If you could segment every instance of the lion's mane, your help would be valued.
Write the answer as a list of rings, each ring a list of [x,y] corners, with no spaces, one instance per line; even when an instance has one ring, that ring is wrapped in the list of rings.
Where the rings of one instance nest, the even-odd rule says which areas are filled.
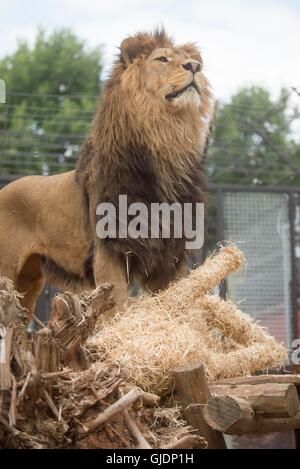
[[[176,47],[164,31],[156,31],[152,33],[141,33],[135,36],[135,50],[131,52],[137,57],[132,67],[128,68],[125,76],[126,65],[121,53],[116,60],[110,76],[105,86],[99,107],[86,140],[82,148],[76,171],[76,175],[85,197],[89,223],[95,234],[95,216],[96,206],[101,202],[111,202],[117,207],[119,194],[128,194],[128,204],[135,202],[143,202],[148,206],[152,202],[182,203],[204,202],[205,183],[202,167],[202,157],[206,145],[213,108],[209,84],[203,75],[202,79],[200,107],[191,108],[170,112],[163,102],[159,103],[142,87],[143,61],[156,47]],[[131,272],[140,276],[152,277],[159,276],[164,278],[167,285],[174,270],[174,264],[184,257],[184,239],[132,239],[108,239],[95,241],[104,244],[111,254],[123,258],[124,266],[129,254]],[[192,44],[182,46],[191,56],[198,56],[197,48]],[[126,79],[126,94],[120,84]]]

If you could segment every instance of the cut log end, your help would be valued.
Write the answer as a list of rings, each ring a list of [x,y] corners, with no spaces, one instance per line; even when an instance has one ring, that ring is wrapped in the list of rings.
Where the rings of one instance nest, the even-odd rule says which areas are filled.
[[[215,396],[208,401],[203,410],[203,415],[208,425],[219,432],[226,433],[227,430],[239,420],[248,420],[253,417],[254,413],[250,403],[237,397],[226,396],[220,397]]]

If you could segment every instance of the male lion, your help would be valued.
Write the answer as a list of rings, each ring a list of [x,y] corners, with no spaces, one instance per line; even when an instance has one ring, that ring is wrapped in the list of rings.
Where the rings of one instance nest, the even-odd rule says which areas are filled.
[[[178,275],[188,272],[185,257],[185,239],[144,238],[140,239],[98,239],[96,232],[96,208],[100,202],[111,202],[117,207],[119,194],[127,195],[128,203],[143,202],[148,207],[152,202],[163,203],[204,202],[201,162],[207,139],[213,108],[209,85],[202,71],[202,58],[194,44],[178,46],[161,30],[153,33],[141,33],[126,39],[121,43],[120,52],[104,90],[101,103],[81,152],[76,170],[53,176],[28,176],[13,182],[0,191],[0,272],[13,280],[17,289],[24,294],[23,304],[32,313],[46,279],[59,287],[67,281],[82,288],[106,281],[114,282],[116,304],[121,305],[127,298],[128,280],[137,279],[144,288],[155,291],[163,288]]]

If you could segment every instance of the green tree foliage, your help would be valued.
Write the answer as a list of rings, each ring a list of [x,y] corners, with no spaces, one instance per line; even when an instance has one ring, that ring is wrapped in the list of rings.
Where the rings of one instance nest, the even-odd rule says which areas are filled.
[[[69,30],[61,29],[48,36],[41,29],[38,33],[32,49],[26,42],[20,42],[16,52],[0,60],[0,77],[5,80],[7,88],[7,104],[0,106],[0,173],[11,174],[39,173],[49,174],[72,168],[78,154],[79,146],[87,130],[95,109],[100,89],[101,57],[100,48],[88,50],[84,42],[79,39]]]
[[[283,185],[300,186],[300,146],[298,133],[300,118],[299,108],[294,104],[300,102],[300,98],[291,90],[282,89],[278,99],[272,99],[269,92],[263,88],[257,86],[242,89],[235,94],[227,104],[218,104],[216,112],[206,164],[209,183],[248,186],[273,185]],[[206,217],[206,250],[214,250],[217,241],[216,224],[216,192],[211,190]]]
[[[300,155],[299,136],[295,131],[294,125],[300,117],[299,108],[291,104],[297,100],[293,99],[290,92],[283,88],[278,99],[272,99],[269,92],[265,89],[260,87],[244,88],[234,95],[228,104],[218,105],[207,162],[207,169],[210,181],[217,183],[245,184],[249,185],[256,184],[277,184],[300,185]]]

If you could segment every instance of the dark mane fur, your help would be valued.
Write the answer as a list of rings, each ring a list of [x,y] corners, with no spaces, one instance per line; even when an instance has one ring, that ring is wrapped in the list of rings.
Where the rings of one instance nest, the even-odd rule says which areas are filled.
[[[140,86],[140,77],[143,72],[142,61],[156,46],[175,47],[173,41],[162,31],[151,34],[141,33],[134,38],[127,47],[128,56],[137,58],[133,65],[127,69],[121,55],[116,62],[103,94],[102,101],[94,120],[89,134],[82,148],[75,175],[81,186],[89,205],[89,222],[93,228],[96,222],[95,215],[96,206],[101,202],[112,202],[117,208],[119,194],[128,194],[128,204],[134,202],[142,202],[149,207],[152,202],[183,203],[205,202],[205,179],[201,163],[209,131],[209,122],[212,112],[211,97],[208,83],[204,77],[202,90],[200,109],[170,114],[164,107],[152,101]],[[112,255],[122,259],[124,266],[129,262],[130,272],[133,276],[153,278],[158,275],[164,277],[167,284],[175,269],[175,264],[185,257],[184,239],[150,239],[94,239],[98,243],[102,243]],[[195,46],[189,44],[181,47],[193,54],[199,54]],[[126,84],[126,93],[122,92],[121,82]]]

